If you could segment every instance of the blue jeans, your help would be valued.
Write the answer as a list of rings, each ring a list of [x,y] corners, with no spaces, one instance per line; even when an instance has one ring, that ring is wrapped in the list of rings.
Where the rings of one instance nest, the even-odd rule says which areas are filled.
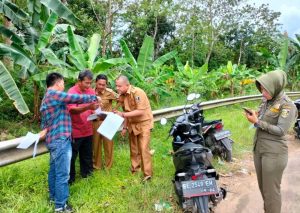
[[[53,141],[46,145],[50,153],[50,167],[48,175],[48,181],[50,197],[50,200],[53,200],[55,203],[55,208],[59,208],[64,207],[68,199],[69,195],[69,187],[68,182],[70,170],[70,165],[72,153],[71,142],[71,138],[65,139],[60,139]]]

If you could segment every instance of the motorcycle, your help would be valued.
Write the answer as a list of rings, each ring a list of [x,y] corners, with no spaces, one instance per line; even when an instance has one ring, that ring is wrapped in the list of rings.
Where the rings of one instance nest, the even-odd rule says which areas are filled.
[[[228,162],[232,162],[232,148],[233,140],[230,139],[231,133],[229,130],[224,130],[223,127],[224,126],[221,119],[218,120],[206,121],[204,119],[202,129],[203,135],[205,139],[205,146],[210,148],[211,149],[213,154],[219,156],[223,159]]]
[[[169,136],[173,137],[172,145],[174,150],[173,161],[175,168],[175,176],[173,182],[174,188],[178,198],[180,206],[183,208],[184,212],[188,212],[209,213],[212,208],[217,205],[220,201],[226,197],[226,190],[217,186],[217,181],[219,176],[212,165],[212,159],[213,155],[210,149],[204,146],[204,138],[202,132],[202,125],[204,118],[200,112],[200,108],[193,105],[188,112],[184,108],[184,114],[178,117],[170,129]],[[188,96],[187,100],[191,100],[195,98],[195,93]],[[161,125],[165,125],[167,121],[164,117],[161,121]]]
[[[221,119],[208,121],[204,118],[203,109],[201,109],[200,103],[197,104],[193,104],[190,109],[191,112],[194,112],[194,117],[190,118],[192,123],[196,126],[192,128],[190,139],[194,142],[196,142],[202,139],[202,145],[209,148],[213,154],[219,156],[223,159],[228,162],[232,161],[232,148],[233,140],[230,139],[231,133],[229,130],[223,130],[224,125]],[[174,132],[174,139],[173,148],[175,152],[178,148],[177,147],[182,145],[180,142],[187,140],[183,132],[179,129]],[[184,110],[184,114],[177,118],[175,124],[183,123],[186,118],[187,113],[185,108]],[[201,135],[196,131],[196,127],[201,125]],[[195,96],[193,100],[196,99],[196,93]]]
[[[300,138],[300,99],[298,99],[294,101],[295,106],[296,105],[298,112],[298,116],[295,123],[294,128],[294,129],[296,133],[296,136],[299,140]]]

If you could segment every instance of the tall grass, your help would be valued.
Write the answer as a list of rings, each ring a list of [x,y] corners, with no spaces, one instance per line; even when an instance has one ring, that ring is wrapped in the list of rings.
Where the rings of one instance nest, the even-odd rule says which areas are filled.
[[[162,126],[157,122],[152,135],[151,148],[155,150],[153,157],[153,165],[154,173],[152,181],[145,184],[140,183],[143,174],[131,175],[130,170],[129,145],[121,140],[115,141],[114,160],[114,164],[111,170],[105,170],[95,171],[93,175],[87,179],[83,179],[78,176],[74,185],[70,186],[70,202],[73,206],[76,212],[88,213],[95,212],[138,212],[155,212],[155,203],[163,202],[171,204],[171,208],[164,209],[164,212],[181,212],[176,203],[176,198],[171,181],[174,173],[172,158],[170,154],[171,148],[171,138],[167,139],[167,135],[171,122],[166,126]],[[5,167],[0,169],[0,212],[33,212],[38,213],[53,212],[54,206],[49,204],[48,199],[47,178],[49,155],[46,154],[42,156]],[[252,145],[253,129],[249,129],[249,124],[243,116],[243,112],[239,104],[234,106],[217,108],[205,111],[206,119],[210,120],[222,118],[226,129],[231,130],[234,142],[233,149],[233,158],[242,159],[244,153],[251,153]],[[218,161],[214,161],[217,169],[221,172],[227,172],[233,168],[230,163],[218,164]],[[255,104],[244,104],[242,105],[254,108]]]

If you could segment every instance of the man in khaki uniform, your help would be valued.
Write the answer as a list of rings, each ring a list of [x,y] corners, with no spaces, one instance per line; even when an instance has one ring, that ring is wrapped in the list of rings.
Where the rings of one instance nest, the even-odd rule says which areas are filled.
[[[100,116],[98,119],[93,122],[93,128],[94,132],[93,137],[93,168],[96,169],[101,169],[102,167],[102,146],[103,144],[104,152],[104,156],[105,166],[108,170],[112,167],[113,161],[113,141],[106,138],[98,133],[97,130],[102,123],[104,119],[105,118]],[[112,110],[112,102],[117,100],[118,94],[116,93],[111,89],[107,88],[107,84],[108,80],[106,75],[101,74],[96,77],[96,86],[95,91],[97,96],[101,98],[101,110],[103,111],[107,111],[111,112]]]
[[[256,80],[256,86],[263,96],[262,102],[257,113],[253,109],[251,114],[247,113],[246,116],[249,121],[255,125],[256,129],[254,140],[254,162],[257,175],[258,185],[264,201],[264,209],[266,213],[281,213],[281,199],[280,186],[283,172],[287,164],[288,158],[288,150],[286,134],[288,130],[295,121],[297,114],[297,108],[293,103],[286,95],[283,90],[287,82],[285,72],[278,70],[276,70],[263,75]]]
[[[150,103],[145,93],[142,89],[132,86],[129,82],[127,76],[119,76],[116,80],[116,88],[119,94],[119,102],[122,106],[124,112],[115,112],[126,119],[122,133],[123,137],[128,129],[129,135],[130,148],[131,168],[132,173],[136,173],[141,168],[144,174],[143,182],[144,181],[150,180],[152,175],[152,171],[151,156],[149,147],[150,141],[150,132],[153,127],[153,115],[151,109]]]

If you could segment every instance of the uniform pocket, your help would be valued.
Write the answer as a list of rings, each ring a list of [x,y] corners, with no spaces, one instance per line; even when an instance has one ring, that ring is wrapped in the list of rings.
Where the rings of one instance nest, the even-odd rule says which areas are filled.
[[[267,111],[265,115],[273,118],[279,117],[280,112],[275,112],[268,110],[270,111]]]

